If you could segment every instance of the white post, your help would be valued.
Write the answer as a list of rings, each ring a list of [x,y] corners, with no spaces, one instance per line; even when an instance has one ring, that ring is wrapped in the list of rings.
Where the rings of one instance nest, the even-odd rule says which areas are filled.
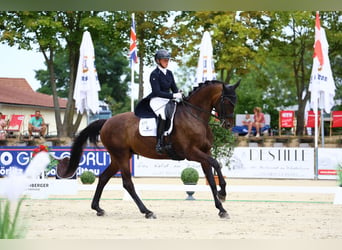
[[[314,108],[315,122],[315,140],[314,157],[314,175],[315,179],[318,179],[318,135],[319,131],[318,128],[318,99],[317,101],[317,106],[316,104]]]
[[[133,92],[134,84],[134,63],[132,60],[131,64],[132,62],[131,69],[131,112],[135,111],[134,110],[134,90]]]

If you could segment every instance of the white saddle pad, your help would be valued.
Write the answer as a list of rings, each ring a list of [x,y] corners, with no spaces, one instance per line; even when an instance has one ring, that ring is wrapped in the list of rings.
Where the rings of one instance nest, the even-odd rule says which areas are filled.
[[[139,132],[141,136],[156,136],[157,130],[156,119],[154,118],[141,118],[139,122]],[[173,118],[170,127],[167,131],[164,132],[164,136],[168,136],[172,131],[173,127]]]
[[[141,118],[139,122],[139,131],[140,135],[145,136],[155,136],[157,135],[157,131],[156,118]],[[164,132],[164,136],[169,136],[167,135],[171,134],[173,127],[174,113],[175,115],[176,108],[175,108],[172,114],[171,122],[170,126],[168,130]]]
[[[156,119],[154,118],[141,118],[139,122],[139,133],[143,136],[156,136]]]

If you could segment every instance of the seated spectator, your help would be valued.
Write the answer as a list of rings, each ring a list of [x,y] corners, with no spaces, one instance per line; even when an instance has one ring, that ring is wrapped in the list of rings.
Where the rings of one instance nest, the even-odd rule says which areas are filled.
[[[0,111],[0,131],[4,131],[7,125],[7,121],[3,118],[3,115]]]
[[[7,124],[8,123],[3,117],[3,115],[0,111],[0,140],[5,140],[6,138],[6,133],[5,128],[6,130]]]
[[[245,118],[242,122],[243,125],[248,126],[249,126],[249,125],[252,121],[250,117],[250,114],[246,114],[245,117]]]
[[[40,137],[44,137],[47,129],[47,127],[41,114],[39,110],[35,111],[35,116],[30,119],[28,126],[28,128],[30,139],[33,139],[33,137],[32,133],[35,132],[39,132]]]
[[[249,137],[251,133],[252,127],[255,127],[256,129],[256,137],[260,137],[260,130],[265,124],[265,117],[263,113],[261,111],[263,110],[259,107],[255,107],[253,111],[254,111],[254,122],[249,123],[248,128],[248,132],[246,135],[246,137]]]

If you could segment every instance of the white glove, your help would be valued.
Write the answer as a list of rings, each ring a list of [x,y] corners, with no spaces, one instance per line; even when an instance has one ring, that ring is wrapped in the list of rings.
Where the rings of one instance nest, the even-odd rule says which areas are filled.
[[[174,93],[173,96],[174,99],[182,99],[182,93]]]

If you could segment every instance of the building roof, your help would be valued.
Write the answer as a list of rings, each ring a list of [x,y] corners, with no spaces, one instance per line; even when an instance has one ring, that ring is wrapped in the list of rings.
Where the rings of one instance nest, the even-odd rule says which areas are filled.
[[[28,82],[23,78],[0,78],[0,103],[4,104],[23,105],[28,105],[33,106],[53,108],[54,107],[53,102],[53,96],[36,92],[32,89]],[[67,104],[67,100],[59,97],[59,102],[60,108],[66,108]]]

